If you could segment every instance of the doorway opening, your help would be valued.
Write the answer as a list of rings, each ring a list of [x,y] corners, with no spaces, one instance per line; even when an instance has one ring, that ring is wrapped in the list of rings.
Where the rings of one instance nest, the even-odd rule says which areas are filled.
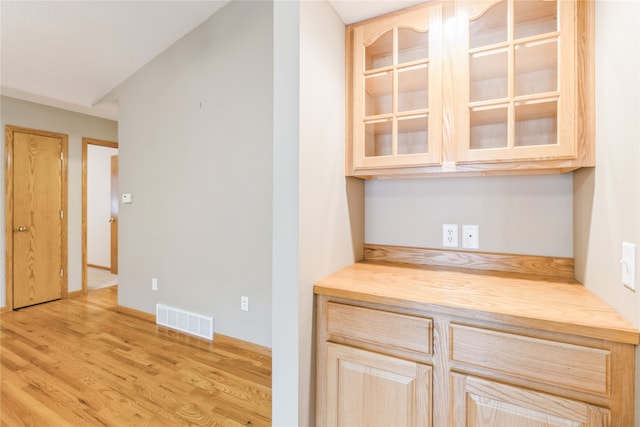
[[[118,208],[118,143],[88,138],[83,138],[82,143],[82,291],[85,295],[88,291],[117,284],[118,260],[117,252]]]

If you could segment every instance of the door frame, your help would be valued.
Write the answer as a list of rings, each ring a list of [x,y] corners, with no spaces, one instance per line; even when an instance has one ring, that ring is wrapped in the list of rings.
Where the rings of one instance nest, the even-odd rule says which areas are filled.
[[[64,270],[62,284],[61,295],[63,299],[68,297],[68,135],[64,134],[10,125],[5,125],[5,234],[6,238],[5,276],[6,297],[4,311],[13,311],[13,231],[14,227],[13,220],[13,156],[14,152],[13,145],[13,132],[19,132],[60,139],[62,152],[61,167],[61,203],[63,211],[61,245],[61,264]]]
[[[82,292],[85,296],[88,292],[87,265],[87,235],[88,233],[87,222],[88,186],[87,180],[88,174],[88,146],[91,145],[101,146],[113,148],[118,148],[118,143],[110,141],[84,137],[82,139]]]

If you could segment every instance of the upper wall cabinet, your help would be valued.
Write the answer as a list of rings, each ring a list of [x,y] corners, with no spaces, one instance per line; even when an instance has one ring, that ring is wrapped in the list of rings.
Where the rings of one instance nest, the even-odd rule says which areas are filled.
[[[565,172],[594,164],[593,2],[562,0],[475,0],[424,4],[347,27],[347,95],[350,108],[347,123],[347,175],[364,177],[391,176],[420,176],[444,174],[524,174]]]
[[[412,9],[411,13],[396,14],[353,27],[353,69],[352,81],[353,129],[354,169],[438,165],[441,161],[442,106],[441,93],[441,48],[442,18],[440,5]]]

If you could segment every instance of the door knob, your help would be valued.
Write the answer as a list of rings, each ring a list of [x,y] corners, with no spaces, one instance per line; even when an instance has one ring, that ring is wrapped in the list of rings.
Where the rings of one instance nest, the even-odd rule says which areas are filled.
[[[24,232],[28,230],[29,229],[25,226],[20,226],[15,230],[14,231],[20,232]]]
[[[111,218],[107,221],[110,223],[112,223],[116,221],[116,220],[115,218]]]

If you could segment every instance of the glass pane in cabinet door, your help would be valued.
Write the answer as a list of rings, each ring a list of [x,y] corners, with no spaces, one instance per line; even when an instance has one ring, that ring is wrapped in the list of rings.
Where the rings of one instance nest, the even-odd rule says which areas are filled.
[[[549,102],[540,102],[534,103],[516,104],[515,109],[515,146],[546,145],[557,144],[557,101],[551,101]]]
[[[515,54],[515,92],[516,96],[527,95],[557,91],[558,47],[557,39],[554,38],[541,41],[516,45]]]
[[[508,110],[506,105],[489,109],[475,110],[470,110],[470,148],[473,150],[477,149],[504,148],[508,146],[508,126],[507,122],[508,116]]]
[[[557,2],[550,0],[527,0],[523,1],[514,1],[514,38],[518,39],[557,31]]]
[[[391,71],[365,77],[365,116],[373,116],[381,114],[388,114],[392,113],[392,102],[393,80],[393,75]]]
[[[365,71],[391,66],[393,65],[393,31],[391,30],[382,35],[371,44],[365,48]]]
[[[469,45],[471,49],[503,42],[507,42],[508,32],[508,5],[506,0],[493,6],[477,18],[470,21]]]
[[[428,78],[429,76],[427,63],[422,65],[398,70],[398,104],[397,106],[398,112],[403,112],[417,110],[423,110],[428,108]]]
[[[420,32],[407,28],[398,28],[398,64],[400,64],[420,60],[426,60],[428,57],[428,32]]]
[[[500,50],[490,51],[471,55],[470,60],[470,101],[473,102],[506,98],[508,95],[508,52],[505,48]]]
[[[392,132],[393,128],[391,120],[365,123],[365,157],[389,156],[393,154],[393,147]]]
[[[428,153],[428,115],[423,116],[407,118],[399,118],[397,123],[398,129],[398,134],[397,138],[398,150],[398,155],[407,154],[415,154]]]

